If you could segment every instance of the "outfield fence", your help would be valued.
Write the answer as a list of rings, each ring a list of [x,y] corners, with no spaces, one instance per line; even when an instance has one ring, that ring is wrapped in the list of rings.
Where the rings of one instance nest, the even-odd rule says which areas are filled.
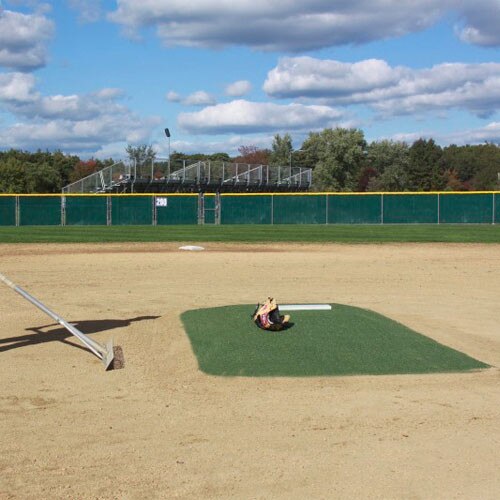
[[[239,194],[235,193],[155,194],[100,194],[0,195],[0,226],[152,225],[205,224],[467,224],[496,224],[500,222],[500,192],[374,193],[299,193]]]

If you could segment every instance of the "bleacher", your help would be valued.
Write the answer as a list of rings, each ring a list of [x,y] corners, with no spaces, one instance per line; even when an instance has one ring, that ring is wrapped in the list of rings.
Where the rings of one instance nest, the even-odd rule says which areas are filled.
[[[155,159],[150,164],[138,166],[134,163],[122,161],[116,163],[64,187],[62,192],[66,194],[71,193],[156,193],[189,192],[283,192],[306,191],[310,188],[312,179],[312,169],[286,166],[282,167],[236,163],[201,161],[188,165],[184,162],[175,166],[165,159]]]

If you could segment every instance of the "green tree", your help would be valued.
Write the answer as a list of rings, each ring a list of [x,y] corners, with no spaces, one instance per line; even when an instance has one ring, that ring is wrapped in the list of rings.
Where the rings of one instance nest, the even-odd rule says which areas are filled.
[[[209,155],[208,156],[208,160],[211,161],[228,162],[232,161],[231,160],[230,156],[226,153],[218,152],[220,153],[216,153]]]
[[[151,145],[144,144],[137,146],[127,145],[126,152],[130,160],[136,162],[136,166],[139,167],[150,164],[156,157],[156,153]]]
[[[91,159],[84,161],[79,161],[74,167],[70,174],[69,181],[71,183],[77,181],[94,173],[104,168],[104,165],[96,160]]]
[[[26,192],[31,193],[56,193],[61,191],[62,185],[62,181],[60,173],[56,167],[47,162],[39,164],[31,164],[26,170]]]
[[[500,188],[500,147],[493,144],[484,144],[476,146],[476,155],[478,166],[477,170],[472,180],[472,185],[475,190],[495,190]]]
[[[406,143],[387,140],[371,142],[367,149],[367,166],[376,172],[369,181],[367,189],[371,191],[404,191],[408,189],[409,152],[409,148]]]
[[[464,146],[450,145],[443,149],[441,161],[444,171],[453,172],[457,179],[463,183],[469,183],[477,172],[479,167],[477,160],[477,147],[468,145]]]
[[[58,174],[60,178],[59,185],[64,186],[71,182],[70,180],[71,174],[76,166],[80,161],[79,157],[75,155],[67,155],[60,151],[56,151],[46,157],[45,162],[52,166]]]
[[[260,149],[253,145],[248,146],[242,146],[238,148],[240,155],[234,159],[234,162],[239,163],[243,163],[259,165],[268,164],[269,162],[269,150],[265,149]]]
[[[4,155],[4,158],[0,157],[0,193],[15,193],[17,194],[26,193],[26,183],[25,170],[22,161],[13,155],[10,156]]]
[[[441,162],[442,150],[432,139],[427,140],[419,139],[413,143],[409,151],[409,189],[416,191],[430,191],[439,190],[443,188],[445,184],[444,170]]]
[[[362,167],[365,161],[366,143],[363,131],[356,129],[334,128],[336,129],[326,129],[319,133],[311,133],[302,146],[306,157],[315,160],[313,179],[314,188],[320,190],[353,191],[357,189]]]
[[[269,164],[276,167],[283,166],[289,166],[291,159],[291,155],[293,151],[293,147],[292,140],[290,134],[286,133],[282,138],[280,134],[276,134],[273,141],[272,148],[269,160]]]

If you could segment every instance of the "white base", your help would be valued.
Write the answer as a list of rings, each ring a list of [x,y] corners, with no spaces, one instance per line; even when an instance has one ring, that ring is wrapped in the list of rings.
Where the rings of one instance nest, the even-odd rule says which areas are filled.
[[[180,250],[197,251],[205,250],[204,249],[204,247],[200,246],[189,245],[185,246],[179,247]]]
[[[282,304],[284,305],[279,305],[279,309],[284,311],[303,310],[331,310],[332,306],[329,304]]]

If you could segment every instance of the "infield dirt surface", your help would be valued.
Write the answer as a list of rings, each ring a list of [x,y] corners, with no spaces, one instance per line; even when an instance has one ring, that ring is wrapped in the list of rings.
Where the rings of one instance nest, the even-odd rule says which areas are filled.
[[[0,498],[116,498],[131,499],[160,498],[400,498],[423,499],[450,498],[495,499],[500,489],[500,245],[452,244],[318,245],[277,244],[257,245],[203,244],[204,252],[179,251],[182,243],[128,244],[0,245],[0,272],[100,343],[111,337],[124,349],[125,369],[105,373],[100,362],[47,316],[0,283]],[[183,310],[262,301],[270,294],[280,303],[340,303],[368,308],[492,366],[487,370],[459,374],[288,378],[209,377],[200,371],[179,317]]]

